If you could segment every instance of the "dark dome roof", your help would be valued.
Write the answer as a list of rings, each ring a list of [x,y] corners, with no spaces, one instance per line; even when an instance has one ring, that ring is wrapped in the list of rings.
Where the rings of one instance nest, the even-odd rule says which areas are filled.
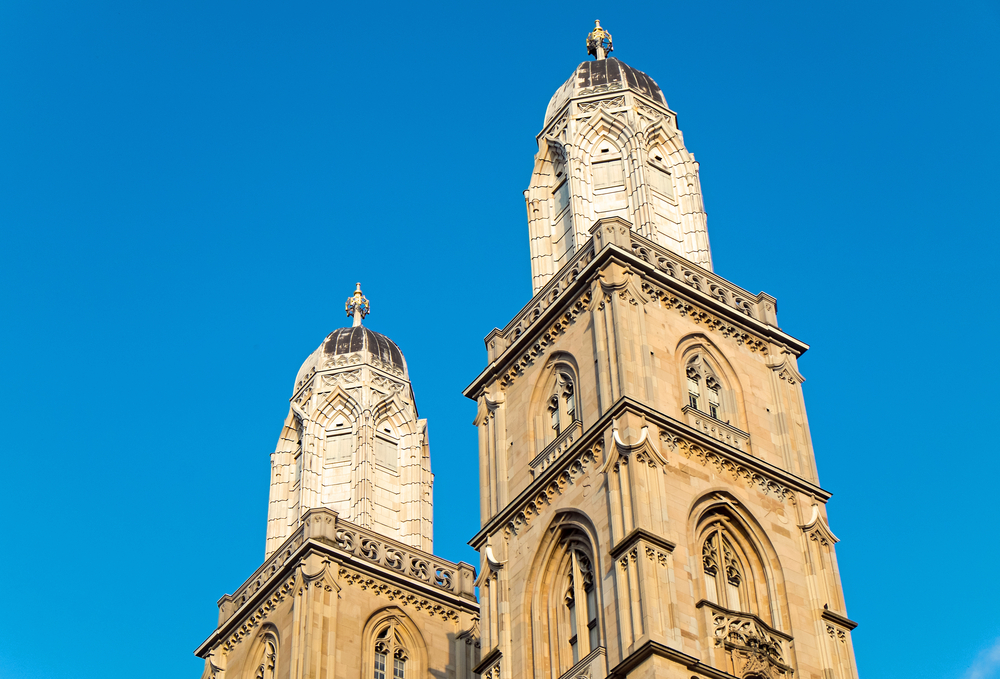
[[[323,353],[330,355],[348,354],[365,350],[384,364],[389,364],[405,372],[406,368],[401,351],[393,341],[383,335],[362,326],[337,329],[328,335],[323,345]]]
[[[585,61],[578,66],[573,74],[556,92],[550,100],[546,113],[544,126],[548,124],[553,118],[571,98],[608,90],[630,89],[643,95],[664,106],[667,105],[664,95],[653,79],[646,74],[614,58],[599,60]]]

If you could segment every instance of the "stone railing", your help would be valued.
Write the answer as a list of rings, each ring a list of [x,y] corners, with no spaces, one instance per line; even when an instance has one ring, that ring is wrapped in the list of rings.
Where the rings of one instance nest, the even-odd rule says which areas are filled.
[[[777,327],[776,312],[776,300],[765,293],[754,294],[733,284],[710,271],[692,263],[679,254],[673,252],[662,246],[631,231],[630,236],[630,246],[633,254],[682,283],[715,299],[749,317]]]
[[[315,539],[335,547],[350,555],[421,581],[431,586],[474,601],[475,570],[470,564],[449,562],[339,518],[333,510],[322,508],[306,512],[295,531],[233,595],[225,595],[219,600],[220,625],[249,600],[278,572],[294,557],[301,546],[309,539]]]
[[[602,248],[611,244],[631,253],[682,284],[715,299],[745,316],[777,328],[776,299],[765,293],[754,294],[691,262],[682,256],[634,232],[630,223],[618,217],[598,220],[591,229],[592,238],[586,241],[567,263],[542,287],[532,300],[501,330],[495,330],[486,337],[489,361],[495,360],[541,317],[546,310],[558,300]]]
[[[689,425],[707,435],[745,453],[750,453],[750,435],[729,424],[716,419],[705,413],[690,406],[683,406],[682,411],[686,416]]]
[[[581,436],[582,432],[582,422],[578,420],[574,420],[572,424],[553,441],[538,455],[529,463],[530,471],[532,478],[547,468]]]
[[[352,524],[337,525],[334,540],[338,548],[359,558],[419,580],[437,588],[462,596],[475,598],[473,592],[475,573],[472,566],[462,563],[457,564],[449,562],[382,536],[375,532]]]

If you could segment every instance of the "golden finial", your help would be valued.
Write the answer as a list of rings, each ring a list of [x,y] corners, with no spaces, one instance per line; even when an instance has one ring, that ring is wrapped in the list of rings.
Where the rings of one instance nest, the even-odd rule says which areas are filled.
[[[362,320],[370,311],[370,304],[367,298],[363,294],[361,290],[360,283],[357,283],[356,291],[347,301],[345,305],[345,310],[348,317],[353,317],[353,327],[357,327],[361,325]]]
[[[588,54],[593,55],[598,60],[602,60],[606,58],[609,53],[613,51],[612,40],[611,34],[605,29],[601,27],[599,20],[595,20],[595,28],[587,37],[587,44]]]

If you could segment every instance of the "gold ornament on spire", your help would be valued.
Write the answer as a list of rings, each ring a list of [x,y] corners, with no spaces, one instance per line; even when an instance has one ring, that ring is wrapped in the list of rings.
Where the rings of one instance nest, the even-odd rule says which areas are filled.
[[[595,28],[587,37],[587,44],[588,54],[593,56],[598,60],[602,60],[606,58],[609,53],[613,51],[612,38],[611,33],[601,27],[599,20],[595,20]]]
[[[359,281],[353,296],[349,298],[345,304],[346,315],[349,317],[353,316],[353,327],[357,327],[361,326],[363,318],[370,312],[370,301],[363,295]]]

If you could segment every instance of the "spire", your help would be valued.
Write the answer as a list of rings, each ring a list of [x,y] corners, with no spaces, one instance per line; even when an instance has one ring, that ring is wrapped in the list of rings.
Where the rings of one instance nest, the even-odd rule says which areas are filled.
[[[599,20],[595,20],[595,28],[587,37],[587,44],[588,54],[593,56],[598,60],[604,60],[609,53],[613,51],[612,40],[611,34],[605,29],[601,27]]]
[[[348,298],[345,304],[345,310],[348,317],[353,316],[353,327],[358,327],[362,325],[362,320],[370,311],[370,304],[368,300],[361,291],[360,282],[358,282],[356,289],[352,297]]]

